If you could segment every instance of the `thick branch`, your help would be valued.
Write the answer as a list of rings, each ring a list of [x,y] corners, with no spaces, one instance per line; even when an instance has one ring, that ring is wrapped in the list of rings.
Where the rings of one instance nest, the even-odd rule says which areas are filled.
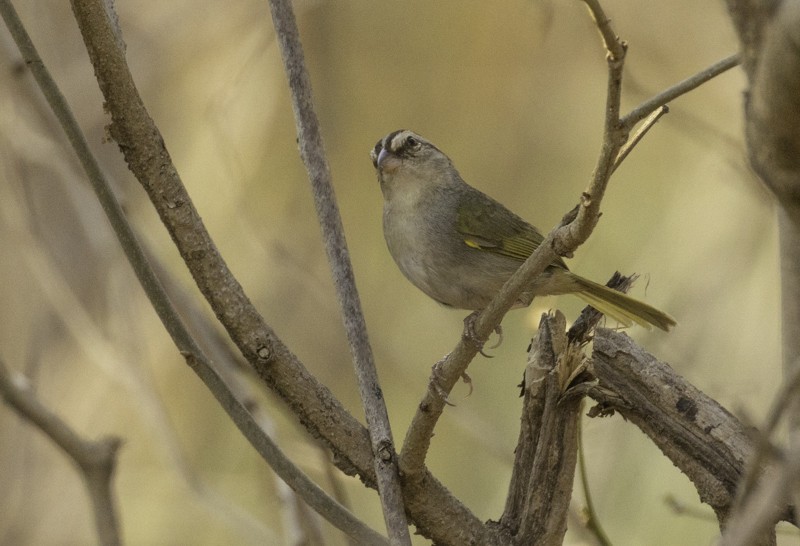
[[[262,378],[287,404],[309,431],[332,450],[335,464],[347,474],[358,474],[366,484],[374,486],[375,478],[372,453],[367,432],[342,406],[324,385],[318,383],[261,318],[217,251],[173,165],[160,134],[141,101],[127,66],[117,28],[102,2],[90,0],[75,0],[73,7],[112,120],[110,132],[117,141],[132,171],[142,184],[201,290],[241,352]],[[486,532],[484,525],[426,470],[420,483],[415,485],[418,499],[407,507],[421,533],[434,539],[451,536],[466,536],[479,542]],[[230,394],[220,381],[220,389],[209,387],[216,396]],[[203,367],[195,369],[204,381],[219,380],[213,375],[202,376]],[[443,509],[459,518],[436,518]],[[258,427],[245,423],[250,432],[258,432]],[[197,353],[188,362],[202,362]],[[226,410],[240,410],[221,401]],[[143,280],[146,291],[152,288]],[[241,418],[248,418],[245,410]]]
[[[580,365],[582,357],[578,345],[567,342],[564,317],[559,311],[556,315],[543,315],[537,336],[532,342],[525,374],[523,408],[520,431],[505,510],[500,521],[500,527],[512,535],[515,544],[561,544],[566,530],[578,445],[578,425],[580,401],[575,399],[559,404],[567,380]]]
[[[743,66],[750,85],[745,106],[745,132],[751,165],[777,199],[781,281],[783,369],[785,382],[796,376],[800,367],[800,91],[800,4],[795,1],[757,0],[727,0],[729,11],[739,35],[744,61]],[[756,487],[759,494],[768,491],[774,496],[767,499],[767,504],[783,506],[792,494],[797,504],[800,488],[796,482],[789,488],[785,482],[774,484],[774,475]],[[754,510],[751,504],[739,510],[732,525],[736,530],[761,528],[772,523],[769,510]],[[788,451],[795,456],[800,442],[800,400],[796,398],[785,410],[789,417]],[[773,471],[778,474],[784,472],[779,462]]]
[[[144,252],[113,193],[108,182],[92,154],[80,129],[67,104],[40,58],[11,5],[3,1],[0,5],[4,19],[51,107],[68,136],[88,176],[94,190],[143,288],[169,333],[191,367],[204,382],[255,449],[276,471],[289,484],[312,506],[333,524],[352,536],[380,543],[384,540],[328,496],[288,459],[257,424],[243,403],[237,399],[209,362],[179,317],[147,259]]]
[[[724,522],[735,496],[736,489],[743,474],[745,461],[753,451],[753,445],[744,426],[724,408],[682,378],[667,365],[646,352],[625,335],[606,329],[598,329],[595,336],[592,369],[599,381],[599,386],[588,388],[588,394],[601,404],[593,410],[595,414],[610,410],[616,411],[640,428],[694,484],[702,500],[713,508],[720,522]]]

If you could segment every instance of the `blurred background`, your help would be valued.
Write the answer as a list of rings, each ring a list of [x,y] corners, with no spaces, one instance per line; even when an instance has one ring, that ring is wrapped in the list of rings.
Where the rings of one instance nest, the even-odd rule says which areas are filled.
[[[316,102],[365,313],[396,440],[399,445],[429,378],[430,367],[458,342],[465,313],[439,307],[403,278],[385,248],[381,228],[382,197],[367,153],[389,131],[409,127],[430,139],[450,156],[468,182],[500,200],[546,232],[574,205],[588,181],[600,146],[606,83],[605,55],[591,19],[580,1],[386,2],[295,2]],[[285,491],[179,356],[134,278],[84,177],[3,27],[0,37],[0,270],[0,356],[10,368],[27,373],[41,400],[87,438],[116,433],[124,438],[115,483],[125,542],[132,544],[291,544]],[[133,74],[188,189],[224,257],[270,325],[307,366],[363,422],[363,414],[304,169],[298,155],[287,88],[266,2],[139,2],[117,4]],[[743,76],[736,68],[677,101],[616,173],[604,202],[604,216],[594,234],[569,263],[575,272],[604,283],[615,270],[643,275],[631,293],[672,314],[680,324],[670,333],[633,328],[628,335],[750,424],[759,424],[780,381],[776,236],[772,203],[746,165],[742,133]],[[520,422],[518,392],[528,343],[542,312],[557,306],[574,320],[583,304],[568,296],[536,300],[530,309],[514,311],[504,319],[505,341],[490,360],[479,358],[470,366],[475,392],[459,386],[438,428],[429,459],[430,469],[483,520],[500,518]],[[700,503],[692,485],[635,427],[616,418],[584,420],[584,442],[593,497],[606,531],[616,544],[711,544],[718,531],[711,510]],[[90,506],[78,474],[54,446],[4,407],[0,419],[0,544],[86,544],[95,542]],[[77,117],[141,237],[171,279],[211,317],[142,190],[103,131],[108,121],[91,67],[67,3],[35,0],[16,7]],[[603,2],[616,30],[629,44],[624,86],[624,110],[736,51],[738,45],[722,3],[614,1]],[[341,476],[278,400],[262,395],[279,444],[324,487],[342,486],[356,514],[383,531],[377,495],[353,478]],[[565,544],[591,544],[578,529],[569,530]],[[345,544],[341,534],[322,524],[328,544]],[[669,497],[700,515],[679,514],[664,500]],[[577,510],[585,504],[578,484],[572,499]]]

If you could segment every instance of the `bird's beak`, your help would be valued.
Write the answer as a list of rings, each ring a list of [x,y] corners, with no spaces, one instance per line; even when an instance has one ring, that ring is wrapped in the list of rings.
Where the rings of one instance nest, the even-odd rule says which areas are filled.
[[[385,148],[381,148],[381,149],[378,155],[377,161],[377,165],[379,168],[383,165],[382,164],[387,157],[388,153]]]
[[[401,160],[395,155],[389,152],[384,148],[381,149],[378,155],[376,163],[377,169],[385,173],[392,173],[400,166]]]

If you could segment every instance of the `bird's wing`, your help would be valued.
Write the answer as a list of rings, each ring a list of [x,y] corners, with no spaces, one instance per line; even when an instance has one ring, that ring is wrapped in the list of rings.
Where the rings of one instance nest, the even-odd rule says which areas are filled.
[[[478,193],[470,198],[463,199],[459,207],[457,217],[457,230],[464,238],[464,242],[470,247],[524,261],[540,245],[544,238],[538,230],[510,211],[498,202],[482,193]],[[567,268],[559,258],[553,265]]]

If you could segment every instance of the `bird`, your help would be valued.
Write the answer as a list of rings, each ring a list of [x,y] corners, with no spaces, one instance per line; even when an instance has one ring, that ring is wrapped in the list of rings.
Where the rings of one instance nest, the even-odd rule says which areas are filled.
[[[466,183],[449,157],[431,142],[412,131],[403,129],[391,132],[377,142],[370,153],[383,197],[383,233],[389,252],[404,276],[427,296],[447,307],[476,311],[484,309],[503,285],[544,239],[540,231],[496,200]],[[677,323],[670,315],[643,302],[571,272],[562,258],[556,258],[520,295],[513,308],[529,306],[535,296],[574,294],[608,317],[626,326],[636,323],[649,329],[654,326],[666,332]]]

